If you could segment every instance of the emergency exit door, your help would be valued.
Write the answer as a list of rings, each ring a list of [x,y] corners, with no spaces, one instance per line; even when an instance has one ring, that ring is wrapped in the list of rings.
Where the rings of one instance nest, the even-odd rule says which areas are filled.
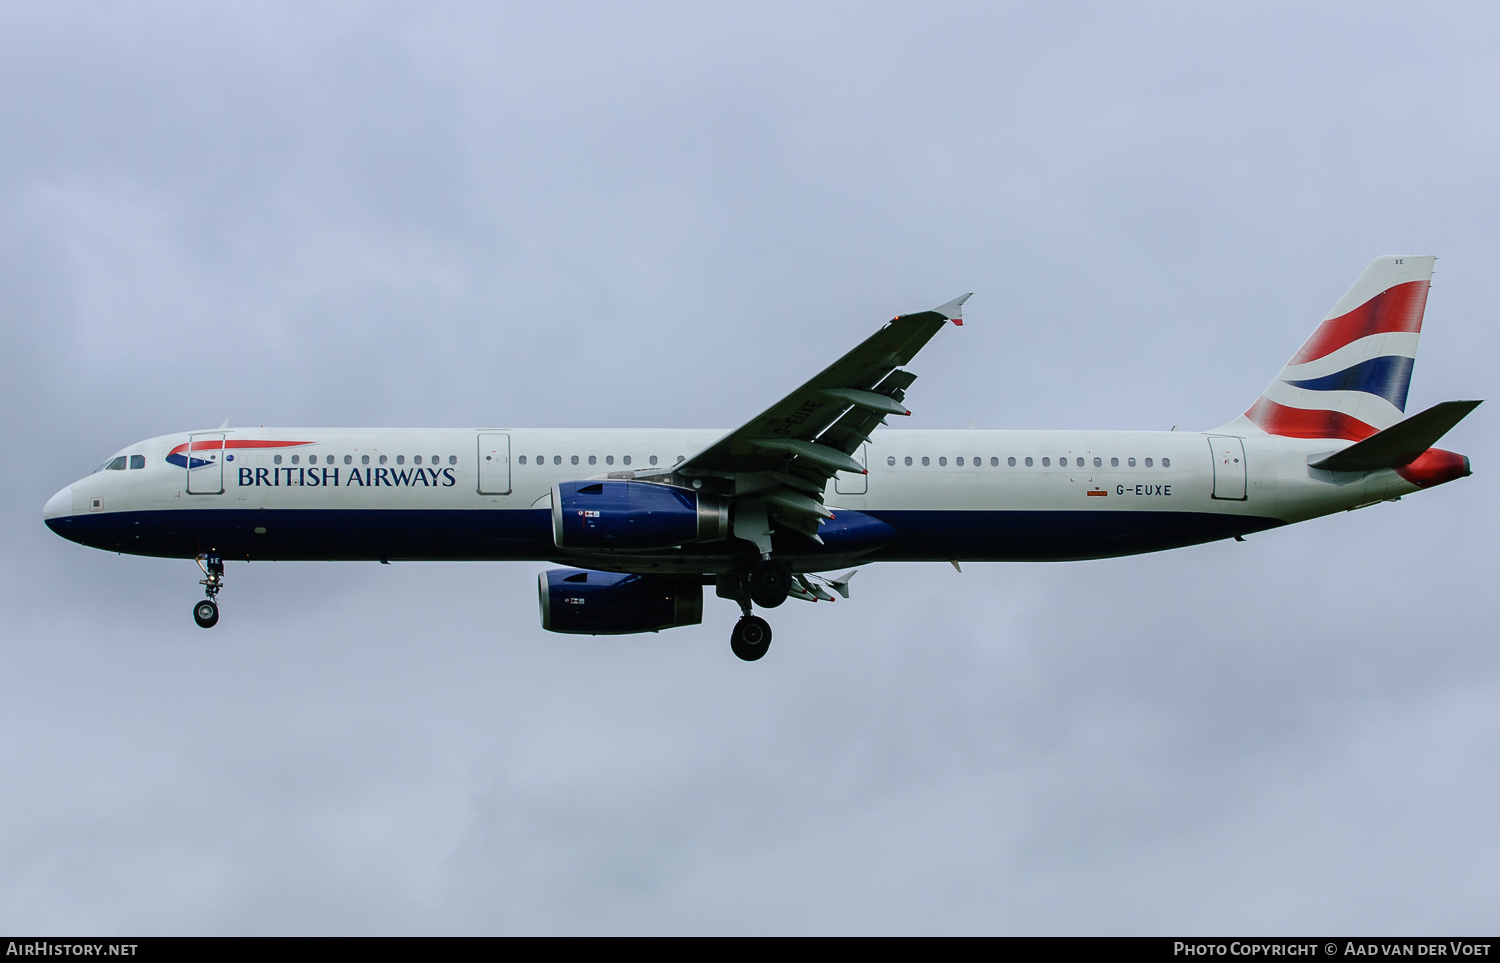
[[[837,472],[834,477],[835,492],[841,494],[866,494],[868,487],[868,475],[845,472]],[[851,457],[863,467],[867,467],[867,445],[862,444],[859,448]]]
[[[509,434],[505,433],[479,433],[478,438],[478,494],[505,495],[511,493]]]

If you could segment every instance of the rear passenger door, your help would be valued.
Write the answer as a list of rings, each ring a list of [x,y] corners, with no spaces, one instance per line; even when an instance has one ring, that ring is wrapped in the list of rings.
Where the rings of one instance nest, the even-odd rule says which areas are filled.
[[[1214,462],[1213,490],[1212,498],[1222,500],[1247,500],[1246,464],[1242,439],[1234,436],[1212,436],[1208,440],[1213,452]]]

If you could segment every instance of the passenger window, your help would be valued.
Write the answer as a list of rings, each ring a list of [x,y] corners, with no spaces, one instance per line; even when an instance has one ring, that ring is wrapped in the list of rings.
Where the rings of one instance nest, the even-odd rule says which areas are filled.
[[[421,455],[417,455],[419,456],[414,456],[413,463],[416,465],[421,465],[423,460]]]
[[[888,456],[887,461],[888,466],[894,466],[896,462],[895,456]]]
[[[1153,467],[1153,462],[1152,458],[1148,457],[1144,459],[1144,466],[1148,468]]]
[[[1095,468],[1102,467],[1102,460],[1100,457],[1095,457],[1093,460]]]
[[[1033,467],[1033,458],[1030,456],[1026,456],[1024,463],[1026,467]]]
[[[383,465],[387,463],[389,457],[385,455],[379,455],[378,460],[379,464]]]
[[[117,456],[108,463],[105,470],[125,470],[127,465],[127,460],[126,456]]]
[[[612,455],[605,456],[605,461],[606,465],[614,465],[614,456]]]
[[[450,455],[448,460],[450,465],[456,465],[457,459],[455,455]]]
[[[291,456],[291,462],[294,466],[299,463],[299,456],[295,454]]]
[[[361,465],[370,465],[370,457],[367,455],[363,455],[361,458]]]
[[[947,466],[947,461],[946,457],[939,457],[938,461],[940,466]]]
[[[999,461],[998,457],[991,457],[990,463],[992,467],[999,467]],[[1013,467],[1015,463],[1015,459],[1012,456],[1009,460],[1009,464]]]
[[[1119,465],[1119,459],[1116,457],[1112,457],[1110,461],[1111,467],[1117,468]]]
[[[575,466],[579,464],[579,456],[574,454],[571,458],[571,464]]]
[[[682,463],[685,459],[685,457],[681,455],[677,455],[675,460],[674,465]]]
[[[964,466],[965,462],[964,457],[960,456],[955,459],[956,466],[960,467]]]
[[[282,456],[279,454],[273,456],[273,463],[279,466],[282,462]]]
[[[562,462],[560,455],[553,455],[553,465],[560,465]]]
[[[982,460],[980,456],[975,456],[972,460],[972,464],[976,467],[978,467],[982,464]]]
[[[1075,459],[1076,467],[1085,467],[1085,460],[1082,456]]]
[[[129,465],[130,469],[143,469],[145,466],[145,459],[144,455],[131,455],[129,458]]]
[[[1016,467],[1016,459],[1013,455],[1007,458],[1007,463],[1009,467]]]
[[[923,466],[930,466],[930,458],[926,456],[921,457],[921,462]]]
[[[1136,461],[1134,457],[1130,457],[1127,461],[1127,465],[1132,468],[1136,466]]]
[[[1170,459],[1165,457],[1161,459],[1161,464],[1164,469],[1170,467]]]
[[[536,455],[535,460],[536,464],[541,465],[545,464],[546,460],[544,455]]]
[[[654,466],[658,464],[658,456],[652,454],[649,458],[649,463]]]
[[[344,465],[351,465],[353,460],[351,455],[345,455],[343,459]]]
[[[1042,457],[1042,467],[1050,467],[1050,457]]]
[[[624,455],[622,458],[622,462],[625,466],[629,466],[632,462],[632,456],[628,455]]]
[[[597,457],[591,454],[588,458],[588,464],[592,466],[597,464]]]
[[[527,464],[527,456],[521,454],[518,459],[519,464],[523,465]]]
[[[911,456],[906,456],[904,459],[904,464],[909,467],[913,465],[913,460]]]
[[[396,464],[401,465],[405,463],[404,455],[397,455],[396,458]],[[295,455],[293,458],[295,464]]]

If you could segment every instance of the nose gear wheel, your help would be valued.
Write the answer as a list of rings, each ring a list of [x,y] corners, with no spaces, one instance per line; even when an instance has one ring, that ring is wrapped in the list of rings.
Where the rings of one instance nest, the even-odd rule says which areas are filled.
[[[197,562],[206,577],[198,582],[205,587],[205,599],[195,604],[193,611],[194,621],[202,628],[211,628],[218,623],[219,611],[215,598],[224,586],[224,565],[222,557],[215,553],[211,553],[198,557]]]

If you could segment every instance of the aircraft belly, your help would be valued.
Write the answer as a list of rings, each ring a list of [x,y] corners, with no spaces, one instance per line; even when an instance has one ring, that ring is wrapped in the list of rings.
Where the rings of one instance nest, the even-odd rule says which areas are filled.
[[[104,550],[151,556],[190,558],[213,550],[227,559],[277,560],[536,560],[557,553],[552,541],[550,511],[527,509],[498,511],[419,509],[199,509],[74,515],[52,526],[59,535]]]
[[[1285,524],[1279,519],[1244,514],[1186,511],[1055,511],[1013,510],[975,511],[911,510],[868,510],[868,514],[889,524],[898,534],[896,540],[873,556],[876,561],[1057,561],[1105,558],[1181,547],[1261,531]]]

